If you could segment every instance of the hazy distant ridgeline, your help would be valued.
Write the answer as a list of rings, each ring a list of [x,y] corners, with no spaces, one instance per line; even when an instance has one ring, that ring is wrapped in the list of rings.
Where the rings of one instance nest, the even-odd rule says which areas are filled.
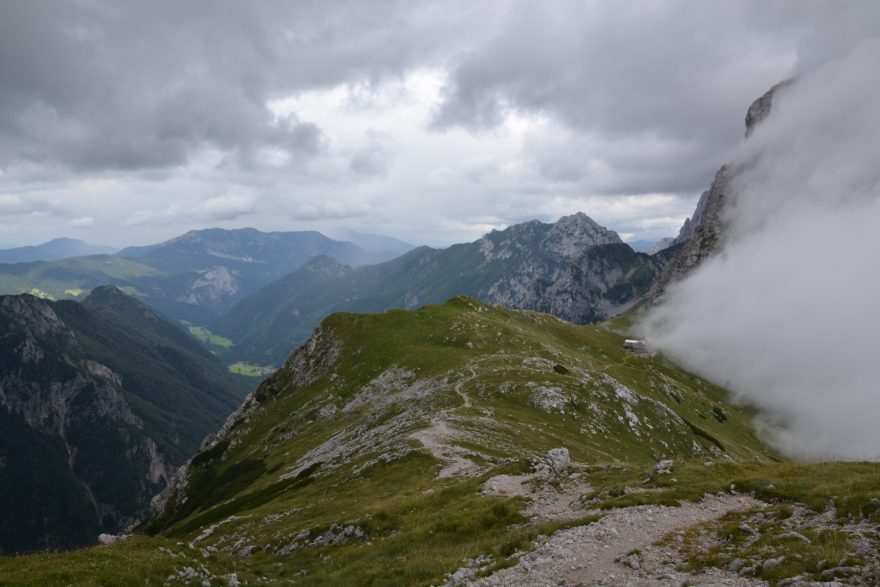
[[[90,244],[77,239],[65,238],[57,238],[42,244],[33,246],[26,246],[0,250],[0,264],[11,263],[20,263],[36,261],[54,261],[71,257],[114,253],[116,249],[107,246]]]
[[[354,235],[369,246],[380,248],[367,250],[349,242],[332,240],[317,232],[283,232],[265,233],[252,229],[208,229],[188,233],[166,242],[142,247],[129,247],[112,256],[104,255],[84,257],[66,254],[57,260],[0,265],[0,293],[13,294],[26,292],[53,299],[81,299],[96,286],[107,284],[116,285],[175,319],[205,324],[254,291],[298,267],[318,255],[326,255],[353,266],[386,260],[408,246],[403,242],[367,235]]]

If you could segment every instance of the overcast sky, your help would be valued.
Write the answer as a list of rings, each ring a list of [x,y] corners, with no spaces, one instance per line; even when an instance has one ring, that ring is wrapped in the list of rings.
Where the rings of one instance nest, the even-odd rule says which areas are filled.
[[[720,164],[731,158],[741,138],[748,103],[811,59],[816,31],[846,12],[847,3],[794,0],[777,2],[613,1],[315,1],[153,0],[149,2],[85,0],[0,0],[0,246],[31,244],[64,235],[117,246],[161,241],[193,228],[252,226],[263,230],[348,229],[392,235],[417,244],[443,245],[476,238],[486,231],[533,218],[549,221],[580,210],[629,239],[674,235]]]

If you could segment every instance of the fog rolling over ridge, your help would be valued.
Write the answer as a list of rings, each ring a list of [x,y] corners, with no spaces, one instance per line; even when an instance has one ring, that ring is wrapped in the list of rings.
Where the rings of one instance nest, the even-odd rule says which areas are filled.
[[[738,154],[725,217],[727,240],[716,255],[683,281],[670,288],[662,305],[652,310],[642,324],[650,343],[693,371],[729,387],[739,399],[759,407],[765,435],[787,454],[808,459],[880,459],[880,241],[876,232],[880,226],[880,74],[876,67],[880,38],[853,43],[850,52],[836,51],[834,58],[808,72],[802,72],[795,83],[777,92],[770,115],[743,144]]]

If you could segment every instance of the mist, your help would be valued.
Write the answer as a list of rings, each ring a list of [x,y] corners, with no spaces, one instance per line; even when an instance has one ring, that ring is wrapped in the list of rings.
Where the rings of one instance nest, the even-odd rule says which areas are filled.
[[[650,312],[641,325],[650,344],[687,368],[731,390],[737,400],[757,407],[760,432],[783,453],[802,459],[880,459],[880,257],[880,74],[876,67],[880,38],[834,44],[833,57],[817,64],[814,52],[809,57],[813,68],[800,71],[795,82],[775,95],[771,113],[741,145],[733,165],[734,174],[725,214],[725,239],[718,253],[687,278],[669,289],[662,304]]]

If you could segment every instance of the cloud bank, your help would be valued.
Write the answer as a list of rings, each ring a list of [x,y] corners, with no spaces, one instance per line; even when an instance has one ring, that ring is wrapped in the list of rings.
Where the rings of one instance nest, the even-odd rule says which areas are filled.
[[[840,7],[813,0],[719,2],[559,0],[548,5],[522,0],[411,0],[267,1],[202,0],[141,2],[30,0],[0,3],[0,197],[18,198],[14,214],[0,209],[0,234],[19,231],[15,244],[44,240],[69,230],[71,220],[90,217],[94,224],[74,226],[78,237],[117,244],[154,242],[209,223],[277,230],[328,228],[339,222],[362,231],[391,233],[410,241],[443,244],[474,238],[483,230],[533,218],[549,220],[581,209],[620,231],[648,239],[664,236],[691,211],[697,194],[719,163],[729,158],[740,133],[742,104],[791,70],[797,44]],[[643,220],[674,218],[662,228],[644,228]],[[179,214],[180,209],[204,206],[206,213]]]
[[[880,37],[853,37],[855,18],[842,18],[849,26],[837,29],[839,42],[828,41],[824,63],[816,54],[816,43],[811,46],[797,82],[777,94],[770,115],[742,145],[734,164],[737,170],[730,193],[734,204],[727,207],[727,240],[721,252],[668,292],[666,301],[650,314],[643,325],[651,342],[679,363],[731,389],[738,399],[760,408],[762,429],[784,453],[807,459],[880,459],[880,359],[880,237],[880,75],[876,67]],[[860,13],[862,21],[880,22],[877,7]]]

